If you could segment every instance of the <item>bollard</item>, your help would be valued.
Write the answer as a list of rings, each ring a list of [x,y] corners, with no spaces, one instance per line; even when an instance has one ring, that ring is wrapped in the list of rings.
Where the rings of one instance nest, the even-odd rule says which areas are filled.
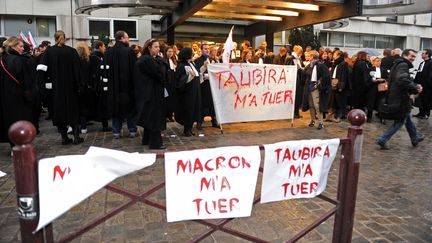
[[[8,132],[9,138],[15,145],[13,148],[13,157],[15,176],[17,199],[17,205],[20,224],[21,238],[22,242],[44,242],[43,232],[42,230],[34,234],[32,233],[36,228],[39,217],[39,208],[37,170],[37,160],[35,148],[32,143],[36,135],[36,130],[32,123],[25,121],[17,121],[10,127]]]
[[[338,191],[337,200],[339,200],[339,206],[335,216],[333,236],[333,243],[344,243],[351,242],[354,223],[354,217],[357,193],[359,173],[359,169],[361,158],[363,139],[363,130],[361,127],[366,120],[366,114],[361,110],[355,109],[348,113],[348,120],[350,123],[348,130],[348,138],[350,141],[350,146],[346,146],[342,148],[342,161],[340,169],[340,179],[338,187]]]

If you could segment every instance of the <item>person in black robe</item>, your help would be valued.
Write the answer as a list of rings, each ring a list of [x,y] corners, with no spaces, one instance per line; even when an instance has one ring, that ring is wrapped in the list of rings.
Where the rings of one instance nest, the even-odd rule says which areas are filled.
[[[112,129],[114,138],[120,138],[120,136],[123,120],[126,119],[130,137],[135,137],[137,132],[136,121],[136,112],[134,94],[133,79],[134,67],[136,60],[136,56],[133,50],[129,46],[129,35],[124,31],[119,30],[115,34],[115,45],[106,51],[103,58],[103,81],[104,84],[102,88],[107,94],[107,101],[108,113],[112,118]]]
[[[143,127],[144,129],[142,140],[142,145],[148,145],[150,149],[165,149],[166,147],[162,140],[161,133],[162,130],[166,129],[165,98],[168,94],[164,86],[165,86],[167,77],[167,66],[160,55],[160,47],[159,42],[155,39],[150,39],[145,42],[143,56],[139,59],[135,65],[134,71],[135,91],[136,105],[137,103],[138,120],[137,124]]]
[[[203,69],[204,73],[201,73],[203,82],[200,84],[201,90],[201,120],[197,124],[197,129],[202,131],[202,125],[206,116],[211,116],[211,121],[212,127],[220,128],[217,121],[213,101],[211,90],[209,77],[207,69]],[[205,43],[201,45],[202,54],[199,58],[194,61],[197,71],[201,72],[200,70],[210,62],[209,58],[210,52],[210,48],[209,44]]]
[[[370,75],[370,70],[371,66],[369,62],[369,57],[367,53],[363,51],[359,51],[357,55],[357,59],[353,67],[352,94],[353,105],[355,109],[360,109],[364,110],[367,105],[367,91],[369,87],[373,85],[372,78]]]
[[[340,119],[346,117],[347,91],[349,87],[350,77],[348,64],[345,60],[344,52],[337,50],[333,53],[334,67],[332,71],[331,79],[338,79],[337,85],[331,87],[329,94],[328,103],[327,107],[333,111],[326,118],[327,121],[340,122]]]
[[[8,130],[11,125],[17,121],[24,120],[31,122],[33,122],[32,112],[35,87],[32,81],[27,58],[22,55],[24,49],[23,42],[16,37],[11,37],[5,41],[5,51],[1,54],[0,71],[0,142],[9,142],[12,148],[13,145],[8,137]]]
[[[430,112],[432,108],[432,58],[431,60],[432,54],[432,49],[424,49],[422,52],[422,57],[423,61],[420,63],[414,82],[421,85],[423,88],[423,90],[416,99],[415,105],[419,106],[419,113],[413,116],[422,119],[428,119],[430,116]]]
[[[192,48],[183,48],[179,54],[179,61],[176,72],[176,88],[178,100],[177,110],[175,114],[175,121],[184,126],[184,135],[188,137],[196,134],[192,132],[193,123],[201,121],[201,113],[200,109],[201,103],[201,93],[199,72],[192,60],[193,56]]]
[[[110,117],[108,110],[107,99],[107,92],[103,89],[106,85],[103,79],[103,71],[105,70],[100,67],[104,67],[103,62],[103,56],[105,52],[106,48],[105,44],[101,41],[95,41],[93,44],[93,51],[90,56],[90,74],[91,76],[90,81],[96,95],[96,105],[95,120],[102,122],[102,131],[107,132],[113,130],[108,125],[108,121]]]
[[[83,142],[83,138],[79,137],[79,93],[82,89],[80,81],[80,60],[77,51],[73,48],[65,45],[66,38],[64,31],[57,31],[55,34],[55,45],[47,49],[37,67],[38,72],[38,79],[43,80],[37,82],[44,82],[48,89],[52,88],[53,106],[51,113],[53,125],[58,127],[59,132],[61,133],[62,143],[64,145],[71,143],[78,144]],[[67,135],[67,124],[73,128],[74,140],[70,139]]]
[[[391,56],[391,50],[387,49],[386,48],[383,52],[383,56],[384,56],[381,61],[381,65],[380,67],[382,71],[386,73],[387,77],[389,73],[393,65],[394,65],[395,57]]]
[[[372,61],[372,65],[373,65],[370,70],[370,75],[372,76],[372,80],[373,82],[372,86],[368,89],[367,94],[368,99],[367,100],[367,106],[368,112],[367,117],[367,121],[370,122],[372,121],[372,112],[369,113],[369,111],[376,110],[378,111],[378,107],[380,103],[385,97],[386,91],[379,91],[377,86],[381,83],[385,83],[388,78],[388,74],[387,70],[383,70],[381,67],[381,59],[378,57],[373,57]],[[384,120],[380,117],[380,122],[384,124],[385,124]]]
[[[175,89],[175,72],[177,65],[177,59],[173,47],[169,46],[165,49],[165,54],[163,58],[164,62],[167,66],[168,67],[167,72],[167,82],[165,87],[168,93],[168,97],[166,99],[166,117],[167,121],[173,122],[174,120],[174,113],[176,109],[177,101]]]
[[[297,45],[295,45],[293,49],[292,57],[286,58],[286,62],[290,65],[295,65],[297,69],[296,88],[295,100],[294,109],[294,118],[299,119],[297,118],[301,118],[299,111],[301,107],[303,94],[304,85],[303,81],[301,77],[302,76],[302,72],[305,66],[301,57],[303,54],[303,50],[301,46]]]

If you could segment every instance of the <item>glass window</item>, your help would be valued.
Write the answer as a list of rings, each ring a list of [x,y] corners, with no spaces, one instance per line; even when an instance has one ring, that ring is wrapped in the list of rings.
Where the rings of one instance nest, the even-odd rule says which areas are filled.
[[[422,38],[421,41],[421,47],[422,51],[424,49],[432,49],[432,39]]]
[[[356,47],[356,48],[360,47],[360,41],[361,39],[359,34],[347,34],[349,33],[345,34],[345,47]]]
[[[136,39],[137,37],[137,31],[136,26],[137,22],[136,21],[120,20],[114,20],[114,33],[118,31],[118,30],[122,30],[126,32],[128,34],[129,38]]]
[[[375,48],[375,40],[374,36],[366,35],[362,36],[361,37],[361,47],[366,48]]]
[[[89,35],[92,36],[110,36],[110,21],[108,20],[89,20]]]
[[[42,37],[53,37],[56,30],[56,22],[54,18],[36,18],[36,31],[37,29],[36,35]]]
[[[275,32],[274,35],[274,43],[275,45],[280,44],[280,45],[283,44],[282,36],[282,32]]]
[[[343,47],[344,41],[344,34],[340,33],[328,33],[330,34],[329,43],[330,41],[329,45],[332,46],[339,47]]]
[[[390,48],[390,49],[394,47],[394,39],[388,36],[376,36],[376,48],[381,49]]]
[[[325,32],[320,32],[319,35],[319,39],[321,46],[325,46],[329,45],[327,43],[327,33]]]
[[[20,32],[22,31],[24,35],[28,36],[27,35],[27,32],[30,31],[35,34],[35,26],[34,19],[33,17],[29,18],[25,17],[5,17],[4,20],[4,27],[5,27],[4,31],[4,35],[7,36],[19,36]]]

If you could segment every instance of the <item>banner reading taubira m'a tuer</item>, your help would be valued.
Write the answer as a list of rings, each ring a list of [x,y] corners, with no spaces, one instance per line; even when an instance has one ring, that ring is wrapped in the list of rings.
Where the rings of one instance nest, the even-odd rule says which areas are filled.
[[[285,119],[292,119],[294,114],[294,104],[295,100],[297,71],[295,66],[258,64],[251,64],[237,63],[235,64],[209,64],[208,70],[212,93],[217,119],[221,124],[237,122],[270,120]]]

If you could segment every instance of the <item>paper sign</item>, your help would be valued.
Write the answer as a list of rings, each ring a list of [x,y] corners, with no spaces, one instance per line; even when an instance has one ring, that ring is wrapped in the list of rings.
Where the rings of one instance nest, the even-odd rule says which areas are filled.
[[[156,159],[156,154],[145,154],[131,153],[101,148],[91,147],[86,155],[59,156],[40,160],[38,165],[40,214],[39,221],[36,231],[42,228],[70,209],[96,192],[112,181],[119,177],[144,168],[153,164]]]
[[[312,140],[290,141],[267,145],[265,145],[265,157],[261,195],[261,203],[277,201],[298,198],[311,198],[320,194],[325,190],[329,171],[336,156],[340,140],[338,139],[332,139],[330,140]]]
[[[1,171],[0,172],[0,177],[2,177],[6,175],[7,174]]]
[[[208,65],[209,76],[214,104],[218,122],[223,123],[269,120],[284,119],[293,119],[296,88],[296,82],[297,70],[295,66],[280,65],[236,64],[212,64]]]
[[[233,218],[250,216],[252,208],[258,173],[260,162],[260,151],[258,146],[239,147],[227,147],[189,151],[168,153],[165,154],[166,205],[167,207],[167,221],[171,222],[183,220],[198,219]]]

